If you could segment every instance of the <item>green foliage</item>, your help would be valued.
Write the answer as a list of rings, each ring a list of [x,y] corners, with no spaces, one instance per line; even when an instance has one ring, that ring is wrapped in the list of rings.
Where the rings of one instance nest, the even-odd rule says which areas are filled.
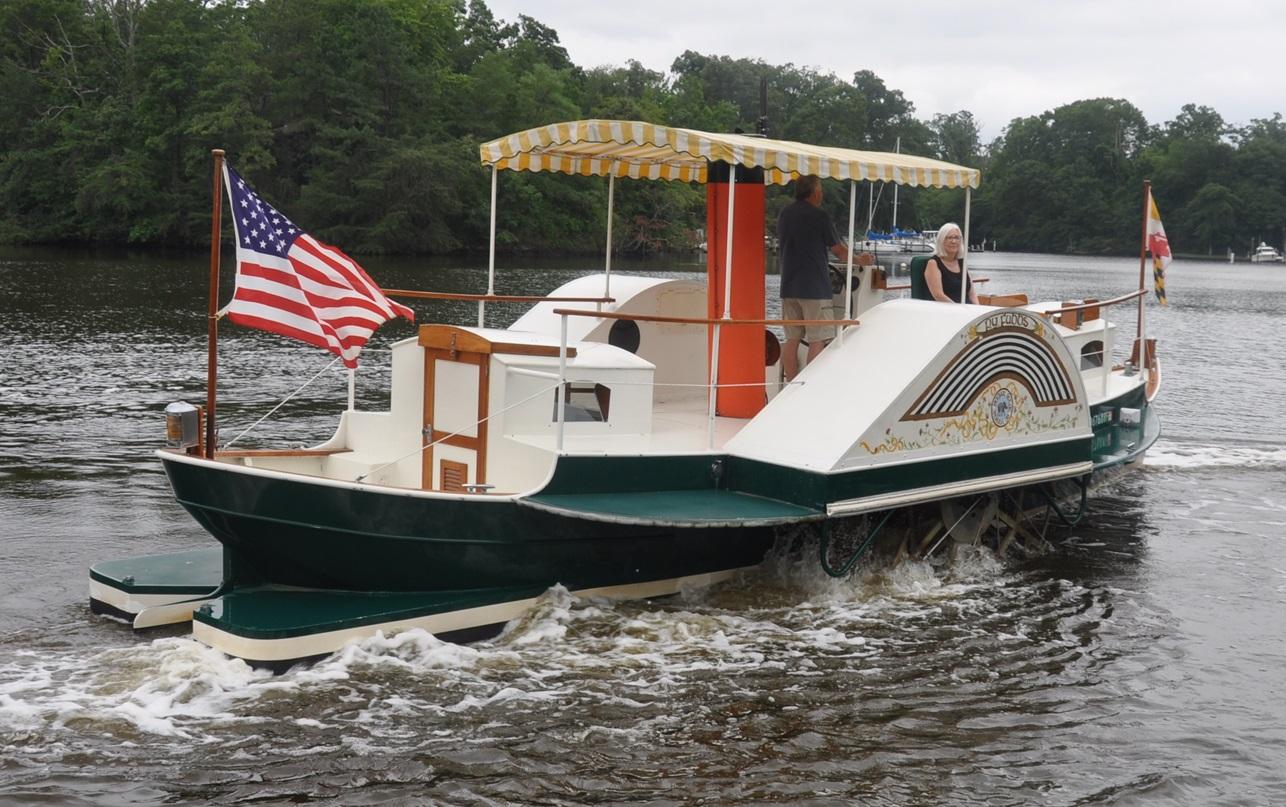
[[[1209,106],[1187,105],[1173,121],[1152,127],[1135,107],[1120,99],[1088,99],[1010,122],[1002,137],[984,148],[974,116],[966,109],[920,121],[907,97],[868,70],[846,79],[804,67],[685,51],[664,74],[634,62],[585,69],[572,63],[556,32],[531,16],[499,21],[481,0],[5,0],[0,6],[0,96],[7,102],[0,129],[0,241],[59,241],[199,245],[209,237],[210,149],[221,148],[262,195],[316,235],[354,252],[437,253],[485,249],[488,240],[490,177],[478,164],[478,144],[501,135],[556,121],[591,117],[633,119],[704,130],[755,132],[765,122],[771,138],[927,155],[983,169],[984,180],[971,208],[974,238],[996,239],[1003,249],[1128,253],[1137,248],[1141,181],[1150,177],[1175,249],[1216,253],[1286,239],[1286,128],[1279,114],[1232,128]],[[600,251],[606,239],[606,181],[593,178],[510,173],[499,184],[498,244],[509,251]],[[617,250],[656,252],[691,248],[704,221],[705,189],[680,183],[617,182],[613,239]],[[964,197],[956,191],[901,189],[896,223],[924,229],[964,217]],[[870,197],[876,197],[872,225],[883,230],[893,223],[893,191],[878,185],[860,187],[857,226],[864,230]],[[838,225],[846,224],[849,189],[829,182],[825,204]],[[790,200],[787,188],[768,189],[769,218]]]

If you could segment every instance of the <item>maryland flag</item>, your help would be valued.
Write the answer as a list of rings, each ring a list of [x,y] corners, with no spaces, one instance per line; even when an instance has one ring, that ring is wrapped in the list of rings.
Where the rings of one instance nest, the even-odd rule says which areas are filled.
[[[1166,234],[1160,218],[1158,209],[1149,185],[1148,192],[1148,217],[1146,233],[1147,249],[1152,257],[1154,273],[1154,287],[1160,305],[1167,305],[1165,286],[1165,271],[1173,259]]]

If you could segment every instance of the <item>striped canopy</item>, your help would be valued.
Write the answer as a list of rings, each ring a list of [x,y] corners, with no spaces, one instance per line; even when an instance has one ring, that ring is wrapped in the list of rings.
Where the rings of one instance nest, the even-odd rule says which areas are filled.
[[[586,120],[551,124],[502,137],[480,146],[481,163],[501,170],[544,171],[572,174],[705,182],[710,161],[764,168],[766,182],[782,185],[801,175],[815,174],[823,178],[883,181],[902,185],[942,187],[979,187],[980,171],[937,160],[904,154],[864,151],[775,140],[741,134],[718,134],[633,121]]]

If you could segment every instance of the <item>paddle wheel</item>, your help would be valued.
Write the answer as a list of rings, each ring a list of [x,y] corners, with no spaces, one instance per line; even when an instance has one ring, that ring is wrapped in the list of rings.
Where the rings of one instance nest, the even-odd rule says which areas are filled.
[[[832,577],[843,577],[859,566],[864,558],[883,558],[895,565],[901,562],[947,556],[954,559],[962,547],[985,549],[1000,559],[1026,557],[1054,549],[1049,530],[1074,527],[1086,512],[1088,485],[1084,480],[1065,480],[1059,482],[1004,491],[994,491],[968,497],[960,497],[912,507],[864,514],[853,518],[824,522],[817,528],[819,561],[823,569]]]

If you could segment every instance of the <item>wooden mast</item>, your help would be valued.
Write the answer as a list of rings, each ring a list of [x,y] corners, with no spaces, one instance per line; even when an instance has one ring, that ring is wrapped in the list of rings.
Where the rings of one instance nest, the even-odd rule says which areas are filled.
[[[212,211],[208,319],[207,395],[206,414],[205,456],[212,459],[215,455],[216,429],[217,350],[217,332],[218,316],[217,309],[220,263],[222,175],[225,151],[221,149],[213,149]]]

